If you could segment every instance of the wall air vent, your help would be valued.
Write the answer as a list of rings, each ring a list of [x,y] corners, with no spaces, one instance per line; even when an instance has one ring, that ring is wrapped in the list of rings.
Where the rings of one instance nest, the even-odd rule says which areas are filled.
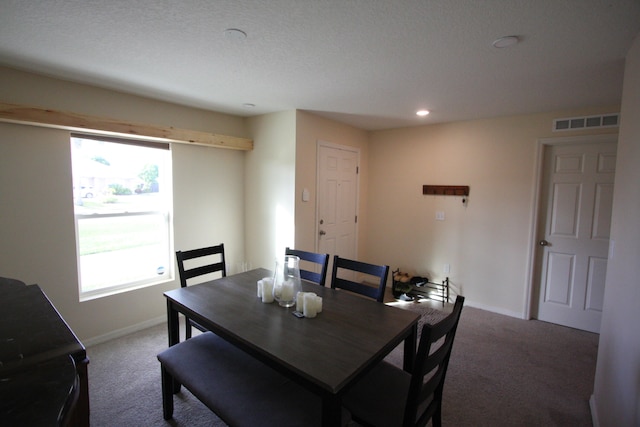
[[[603,115],[567,118],[555,119],[554,118],[552,131],[560,131],[566,131],[588,129],[618,127],[619,125],[619,113],[612,113]]]

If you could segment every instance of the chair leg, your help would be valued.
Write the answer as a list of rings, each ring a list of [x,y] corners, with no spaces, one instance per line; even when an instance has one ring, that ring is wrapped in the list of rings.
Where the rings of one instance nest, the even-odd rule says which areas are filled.
[[[188,339],[190,339],[192,336],[192,326],[189,318],[185,318],[185,340]]]
[[[163,412],[163,416],[165,420],[171,419],[173,415],[173,397],[175,386],[175,382],[172,376],[167,371],[162,365],[161,368],[162,392]]]

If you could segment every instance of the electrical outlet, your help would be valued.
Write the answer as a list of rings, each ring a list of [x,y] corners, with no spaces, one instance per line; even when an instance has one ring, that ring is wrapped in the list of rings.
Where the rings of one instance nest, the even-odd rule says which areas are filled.
[[[436,211],[435,215],[435,219],[440,221],[444,221],[445,219],[445,212],[443,211]]]

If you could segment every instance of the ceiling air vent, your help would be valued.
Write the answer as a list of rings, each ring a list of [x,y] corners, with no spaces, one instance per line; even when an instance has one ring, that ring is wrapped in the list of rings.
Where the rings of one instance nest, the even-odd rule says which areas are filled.
[[[607,114],[595,116],[591,116],[555,119],[554,118],[552,131],[566,131],[586,129],[599,128],[618,127],[619,123],[619,113],[613,113],[611,114]]]

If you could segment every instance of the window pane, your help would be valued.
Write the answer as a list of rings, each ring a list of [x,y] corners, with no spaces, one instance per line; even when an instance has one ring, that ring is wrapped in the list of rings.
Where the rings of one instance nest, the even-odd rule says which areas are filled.
[[[82,138],[72,137],[72,154],[75,214],[85,214],[144,211],[167,209],[171,183],[168,179],[169,165],[169,151],[167,150]]]
[[[170,208],[171,204],[170,151],[162,149],[86,137],[73,136],[71,140],[73,173],[73,191],[80,274],[81,294],[93,294],[102,290],[126,289],[150,283],[172,279],[171,234]]]
[[[78,219],[78,234],[80,253],[80,264],[82,291],[87,292],[122,284],[135,284],[150,278],[162,277],[170,265],[169,252],[169,237],[166,217],[161,214],[149,214],[151,215],[105,217]]]

